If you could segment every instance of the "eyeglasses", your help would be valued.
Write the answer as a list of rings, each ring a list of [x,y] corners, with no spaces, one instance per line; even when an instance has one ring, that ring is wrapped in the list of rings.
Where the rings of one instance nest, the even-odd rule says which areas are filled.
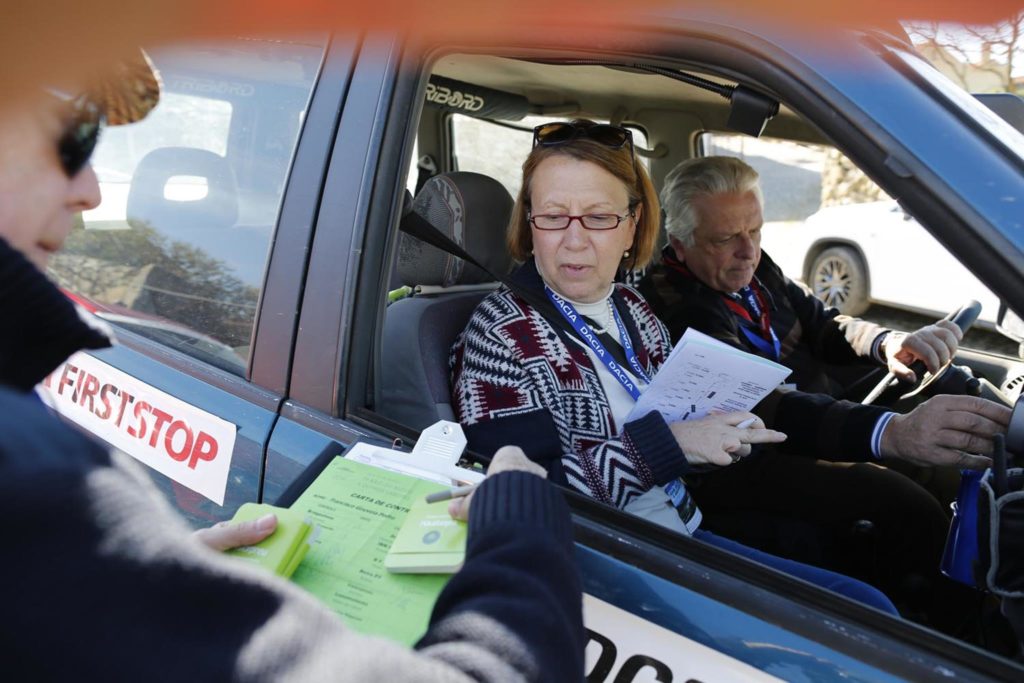
[[[578,220],[586,230],[609,230],[617,228],[620,223],[628,218],[635,218],[635,213],[631,208],[626,215],[619,215],[611,213],[603,214],[572,215],[552,214],[533,215],[528,216],[528,221],[538,230],[554,231],[567,229],[573,220]]]
[[[88,164],[97,144],[104,119],[103,113],[98,105],[83,96],[68,101],[68,113],[65,120],[65,126],[58,143],[58,152],[62,167],[69,178],[74,178]]]

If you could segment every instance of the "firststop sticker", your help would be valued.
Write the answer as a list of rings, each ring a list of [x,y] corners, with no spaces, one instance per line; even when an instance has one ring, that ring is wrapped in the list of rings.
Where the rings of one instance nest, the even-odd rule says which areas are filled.
[[[161,473],[223,506],[236,433],[236,426],[149,385],[85,353],[77,353],[56,369],[37,387],[41,397],[58,413]]]

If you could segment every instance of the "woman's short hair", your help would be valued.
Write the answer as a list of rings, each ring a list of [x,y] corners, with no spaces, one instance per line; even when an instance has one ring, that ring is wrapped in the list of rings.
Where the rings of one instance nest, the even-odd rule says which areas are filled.
[[[661,193],[661,199],[665,212],[665,230],[669,237],[677,239],[686,247],[694,246],[694,233],[700,220],[694,203],[698,198],[723,194],[742,194],[752,190],[763,210],[764,202],[757,171],[739,159],[724,155],[690,159],[679,164],[667,175]]]
[[[507,233],[507,244],[512,257],[518,261],[527,261],[533,250],[531,226],[528,221],[530,206],[530,186],[536,169],[543,160],[557,156],[564,156],[598,165],[620,180],[627,189],[630,207],[642,206],[641,215],[637,221],[633,245],[629,249],[630,256],[623,260],[623,269],[630,270],[646,267],[653,256],[659,227],[660,207],[655,189],[647,173],[640,163],[634,161],[630,144],[615,149],[582,136],[563,144],[546,146],[538,145],[531,152],[523,164],[523,181],[513,209]],[[580,126],[595,125],[590,120],[577,119],[573,123]]]

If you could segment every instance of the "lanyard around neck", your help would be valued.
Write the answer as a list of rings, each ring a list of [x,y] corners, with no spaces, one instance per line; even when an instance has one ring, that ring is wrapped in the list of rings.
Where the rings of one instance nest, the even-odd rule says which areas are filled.
[[[737,293],[746,302],[746,306],[725,294],[726,305],[739,319],[739,327],[745,336],[762,354],[776,361],[780,359],[781,343],[770,324],[770,318],[765,300],[756,282],[752,282]]]
[[[595,354],[619,382],[635,400],[639,398],[641,392],[634,382],[625,371],[613,358],[605,346],[573,305],[545,285],[545,292],[556,308],[569,323],[581,339]],[[611,306],[611,312],[619,330],[622,346],[629,364],[635,375],[646,384],[650,382],[634,351],[633,346],[626,329],[614,306]]]
[[[770,324],[770,319],[765,299],[755,278],[749,285],[740,290],[739,295],[746,301],[747,307],[727,294],[719,292],[724,299],[727,307],[735,314],[738,319],[740,330],[751,344],[764,356],[776,361],[780,360],[781,344]],[[673,256],[666,254],[663,258],[663,263],[672,270],[689,279],[700,281],[683,262],[676,260]],[[755,323],[750,311],[754,312],[758,319]]]

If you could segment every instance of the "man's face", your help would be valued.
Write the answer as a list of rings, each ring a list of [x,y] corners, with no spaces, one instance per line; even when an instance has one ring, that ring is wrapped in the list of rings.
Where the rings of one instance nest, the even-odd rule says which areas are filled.
[[[97,178],[91,167],[87,165],[72,178],[68,177],[61,165],[58,153],[58,144],[64,125],[60,111],[60,100],[47,96],[40,105],[22,110],[5,110],[0,121],[0,236],[21,252],[41,270],[45,270],[49,256],[60,248],[71,230],[75,213],[98,206],[100,196]]]
[[[750,283],[761,256],[760,243],[763,220],[761,207],[753,190],[742,193],[728,193],[702,197],[693,202],[700,223],[694,233],[694,246],[686,247],[675,238],[671,238],[671,244],[678,259],[686,263],[691,272],[705,284],[718,291],[732,294]]]

